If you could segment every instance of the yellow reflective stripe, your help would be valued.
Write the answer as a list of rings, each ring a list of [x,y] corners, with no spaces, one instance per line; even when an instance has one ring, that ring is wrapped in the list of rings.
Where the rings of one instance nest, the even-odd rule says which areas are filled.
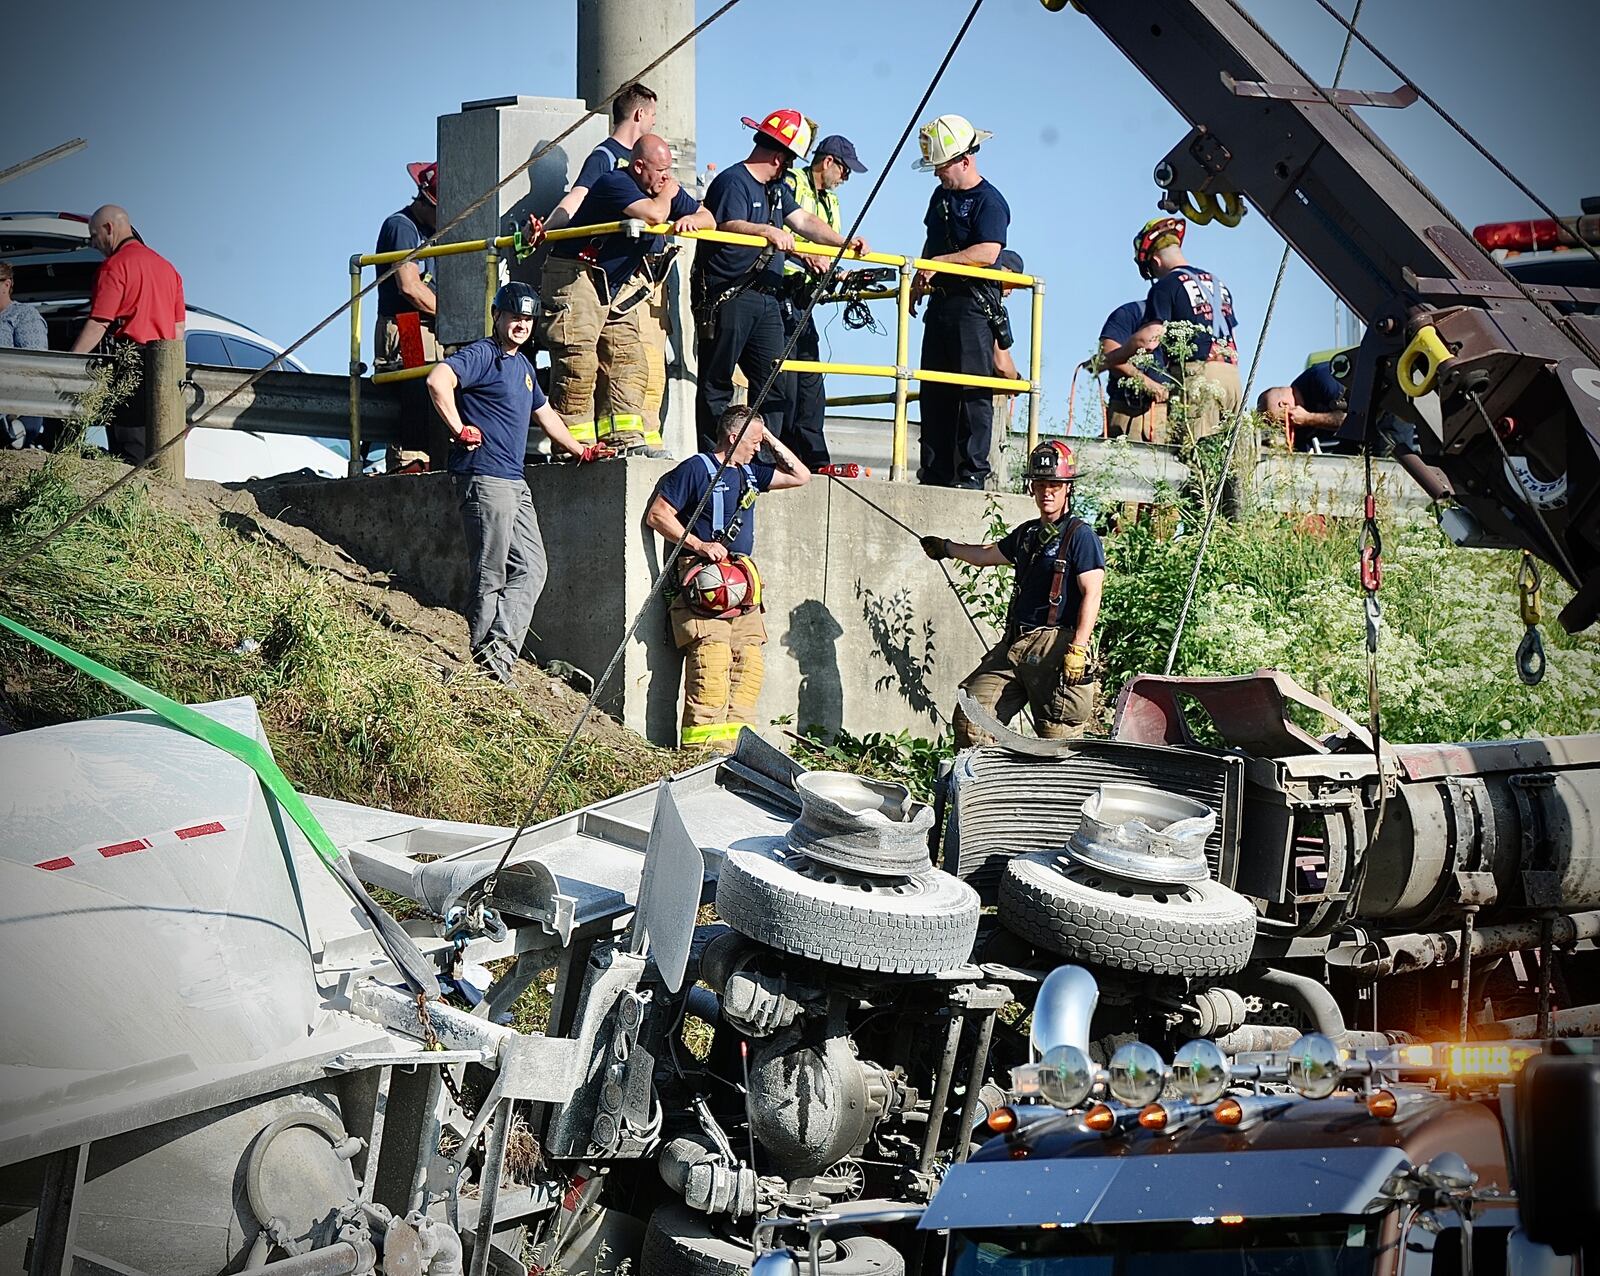
[[[683,745],[706,743],[736,738],[745,724],[734,722],[725,722],[682,727],[681,740]]]
[[[589,444],[594,444],[615,434],[632,433],[641,435],[646,446],[659,448],[664,446],[660,431],[647,429],[644,418],[638,414],[615,414],[601,417],[595,420],[570,424],[568,428],[578,442]]]

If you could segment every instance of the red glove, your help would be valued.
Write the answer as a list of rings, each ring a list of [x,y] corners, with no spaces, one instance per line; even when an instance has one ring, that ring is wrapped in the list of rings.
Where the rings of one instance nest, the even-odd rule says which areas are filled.
[[[464,425],[457,437],[457,441],[466,447],[471,448],[481,445],[483,441],[481,430],[471,425]]]
[[[546,228],[543,222],[536,216],[529,214],[524,230],[525,242],[531,247],[536,248],[542,244],[546,236]]]
[[[584,448],[578,458],[579,464],[613,458],[616,454],[615,449],[602,445],[589,445]]]

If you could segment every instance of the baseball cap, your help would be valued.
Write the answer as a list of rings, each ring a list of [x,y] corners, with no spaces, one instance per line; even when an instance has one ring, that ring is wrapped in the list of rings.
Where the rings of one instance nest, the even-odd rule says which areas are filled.
[[[851,172],[859,174],[867,171],[866,166],[861,163],[853,143],[845,136],[836,134],[827,136],[818,142],[813,155],[814,160],[826,155],[831,155],[840,161]]]
[[[995,263],[995,268],[1019,274],[1026,273],[1021,255],[1008,247],[1000,252]]]
[[[437,161],[413,162],[407,165],[407,171],[422,193],[435,205],[438,201],[438,168]]]

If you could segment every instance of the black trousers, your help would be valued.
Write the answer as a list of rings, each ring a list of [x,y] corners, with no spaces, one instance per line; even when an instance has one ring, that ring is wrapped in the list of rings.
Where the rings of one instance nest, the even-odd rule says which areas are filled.
[[[733,400],[735,367],[744,371],[753,405],[760,410],[768,430],[781,439],[785,437],[785,411],[789,402],[791,373],[779,375],[762,404],[754,404],[754,397],[769,378],[785,344],[784,324],[779,302],[771,296],[748,289],[720,307],[714,337],[699,344],[699,383],[696,396],[696,419],[699,448],[705,451],[715,451],[718,420]]]
[[[824,433],[826,394],[824,375],[815,371],[785,374],[794,391],[785,410],[785,432],[783,441],[809,469],[814,469],[831,461]],[[800,328],[791,357],[796,360],[816,361],[820,359],[820,339],[813,317],[808,315],[800,325],[801,308],[797,306],[788,312],[786,338]]]
[[[993,390],[922,382],[920,386],[921,448],[920,482],[930,485],[982,489],[990,475],[989,458],[993,420]],[[921,364],[926,369],[993,376],[994,335],[984,314],[969,293],[939,292],[930,297],[924,323]]]

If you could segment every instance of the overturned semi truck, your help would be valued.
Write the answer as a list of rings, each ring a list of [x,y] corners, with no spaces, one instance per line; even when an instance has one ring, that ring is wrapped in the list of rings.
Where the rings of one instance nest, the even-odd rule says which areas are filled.
[[[1114,739],[1049,743],[1009,736],[957,757],[932,808],[895,786],[803,768],[746,732],[732,756],[528,829],[499,870],[513,831],[307,799],[342,862],[404,917],[406,955],[322,865],[305,835],[243,762],[142,712],[0,738],[0,767],[17,780],[3,800],[6,1051],[0,1061],[0,1262],[38,1272],[607,1272],[729,1272],[748,1266],[756,1219],[831,1215],[853,1201],[921,1205],[976,1145],[1014,1067],[1029,1064],[1031,1015],[1042,981],[1063,962],[1093,969],[1099,991],[1083,1044],[1100,1064],[1135,1036],[1163,1050],[1199,1036],[1231,1050],[1278,1047],[1312,1029],[1353,1050],[1460,1027],[1485,1038],[1578,1032],[1595,1014],[1600,742],[1593,738],[1383,749],[1380,766],[1359,728],[1275,674],[1234,681],[1138,679],[1122,698]],[[890,1232],[830,1239],[817,1261],[835,1275],[897,1276],[926,1251]],[[518,1032],[507,1012],[536,983],[550,992],[545,1032]],[[265,743],[250,701],[203,706],[206,716]],[[420,998],[405,973],[418,959],[438,973],[450,997]]]

